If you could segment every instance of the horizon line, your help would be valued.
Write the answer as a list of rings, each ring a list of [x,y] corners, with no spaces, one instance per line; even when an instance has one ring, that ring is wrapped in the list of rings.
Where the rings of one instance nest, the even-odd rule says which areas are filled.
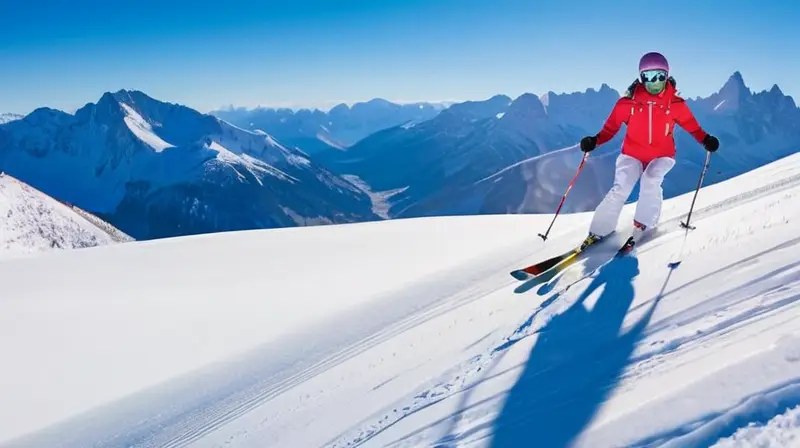
[[[505,96],[513,100],[525,95],[533,94],[539,98],[549,94],[564,95],[598,92],[605,86],[620,95],[620,90],[611,86],[606,82],[601,82],[599,88],[589,87],[582,90],[560,91],[549,90],[541,94],[527,91],[515,96],[505,93],[497,93],[482,99],[453,99],[423,100],[391,99],[385,96],[377,96],[372,98],[347,101],[337,100],[321,101],[315,106],[283,102],[278,102],[271,105],[260,103],[254,106],[236,105],[231,103],[223,105],[204,111],[186,104],[173,102],[165,99],[159,99],[140,89],[132,88],[120,88],[115,91],[104,91],[98,97],[98,101],[104,94],[113,94],[121,92],[140,92],[157,101],[168,103],[189,108],[206,115],[212,115],[216,112],[239,110],[252,111],[261,109],[266,110],[290,110],[294,113],[301,111],[316,111],[327,113],[333,108],[344,105],[350,108],[357,104],[362,104],[374,101],[384,101],[399,105],[411,105],[418,104],[439,105],[447,108],[455,104],[470,102],[482,102],[498,96]],[[794,99],[791,95],[787,95],[776,82],[768,89],[755,91],[744,82],[744,77],[740,70],[735,70],[726,80],[719,89],[711,92],[708,96],[718,93],[727,82],[738,76],[745,88],[753,94],[767,92],[777,87],[783,95]],[[68,110],[60,109],[44,105],[36,107],[26,114],[12,111],[0,110],[2,114],[20,115],[26,117],[35,111],[41,109],[49,109],[56,110],[73,115],[80,109],[88,105],[97,103],[97,101],[89,101],[80,106]],[[697,94],[695,97],[684,97],[693,100],[706,98]]]

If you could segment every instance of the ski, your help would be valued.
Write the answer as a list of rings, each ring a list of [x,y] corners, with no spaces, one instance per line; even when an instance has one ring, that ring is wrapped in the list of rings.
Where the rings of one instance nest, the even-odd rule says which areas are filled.
[[[562,271],[578,260],[580,254],[590,247],[604,240],[606,238],[600,238],[592,241],[585,240],[577,247],[561,254],[528,266],[527,267],[511,271],[510,275],[516,279],[522,281],[535,277],[540,276],[550,270],[554,274]]]
[[[632,236],[625,241],[611,258],[601,263],[579,278],[564,286],[559,293],[566,291],[576,284],[595,275],[601,269],[613,261],[631,254],[635,248],[644,244],[659,236],[659,232],[651,231],[642,236],[638,242],[635,242]]]

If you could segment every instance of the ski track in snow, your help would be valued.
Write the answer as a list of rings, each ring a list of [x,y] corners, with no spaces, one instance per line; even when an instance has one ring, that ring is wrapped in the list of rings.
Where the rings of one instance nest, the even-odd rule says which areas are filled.
[[[553,280],[518,282],[508,275],[509,270],[567,249],[581,239],[591,214],[564,215],[546,246],[535,235],[535,227],[546,226],[552,216],[476,217],[447,218],[456,226],[481,226],[499,241],[455,263],[382,292],[370,299],[246,352],[176,377],[169,381],[8,445],[60,440],[67,446],[87,445],[153,447],[215,446],[434,447],[522,446],[526,443],[561,445],[569,441],[577,447],[684,447],[787,446],[798,441],[800,386],[800,264],[795,255],[800,244],[797,203],[800,192],[800,154],[702,190],[691,218],[697,229],[686,233],[677,226],[687,213],[692,193],[666,201],[658,230],[632,256],[605,264],[616,241],[595,250]],[[418,225],[426,218],[365,225],[364,232],[379,232],[382,225]],[[454,235],[421,226],[419,238],[437,241]],[[633,207],[626,206],[617,236],[624,238]],[[399,276],[413,257],[385,264]],[[682,263],[673,270],[666,265],[676,259]],[[390,260],[393,250],[378,248]],[[530,235],[514,235],[528,227]]]

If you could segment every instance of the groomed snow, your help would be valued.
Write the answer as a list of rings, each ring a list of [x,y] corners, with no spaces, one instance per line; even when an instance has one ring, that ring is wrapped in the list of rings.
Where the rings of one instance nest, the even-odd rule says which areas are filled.
[[[0,395],[0,446],[241,447],[352,447],[561,446],[569,440],[579,447],[640,446],[697,447],[748,439],[791,440],[800,393],[800,225],[800,154],[701,191],[692,220],[697,229],[687,234],[676,226],[690,206],[691,194],[668,200],[657,235],[633,256],[609,264],[585,279],[582,275],[606,260],[618,240],[599,247],[560,277],[543,284],[517,282],[508,275],[509,270],[564,251],[583,238],[590,214],[560,215],[546,244],[535,233],[544,231],[552,216],[516,215],[407,219],[356,224],[217,234],[110,246],[6,263],[0,273],[0,354],[3,360]],[[633,208],[626,209],[619,230],[625,233]],[[677,258],[683,261],[675,270],[666,265]]]

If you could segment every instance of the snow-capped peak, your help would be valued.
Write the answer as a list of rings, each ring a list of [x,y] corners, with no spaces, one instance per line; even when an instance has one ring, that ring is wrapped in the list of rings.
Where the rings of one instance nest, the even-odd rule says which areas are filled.
[[[719,111],[732,110],[736,110],[740,104],[742,100],[750,95],[750,91],[745,84],[742,76],[740,72],[736,71],[726,82],[716,95],[718,102],[715,106],[715,110]]]
[[[134,109],[125,103],[121,103],[121,106],[127,115],[124,118],[125,123],[130,131],[137,137],[152,148],[157,152],[161,152],[165,149],[170,148],[175,146],[160,138],[154,131],[150,123],[146,120]]]
[[[3,124],[13,121],[18,120],[24,117],[23,115],[12,113],[0,113],[0,125]]]
[[[106,92],[97,103],[89,103],[72,115],[46,108],[38,109],[27,117],[4,125],[2,139],[9,144],[0,146],[0,168],[56,197],[105,216],[115,225],[138,239],[145,239],[248,228],[278,227],[328,222],[351,222],[355,216],[365,219],[375,218],[369,197],[349,182],[312,163],[304,151],[284,144],[268,133],[245,130],[214,116],[181,105],[158,101],[139,91],[120,90],[114,93]]]

